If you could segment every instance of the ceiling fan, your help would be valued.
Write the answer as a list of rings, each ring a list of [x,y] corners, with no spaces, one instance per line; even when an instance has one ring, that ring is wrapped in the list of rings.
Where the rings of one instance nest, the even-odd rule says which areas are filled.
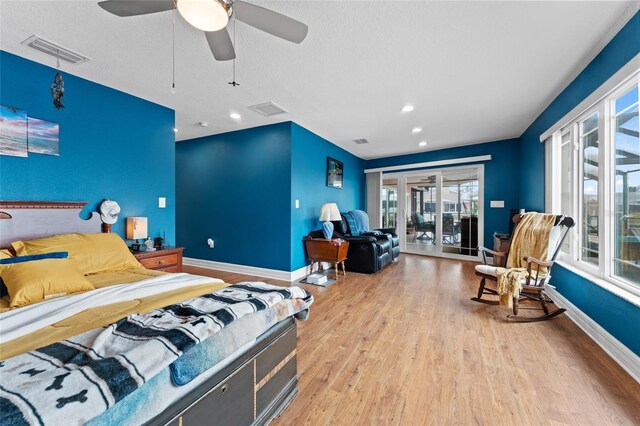
[[[289,17],[265,8],[239,0],[106,0],[98,3],[100,7],[108,12],[120,17],[128,17],[156,13],[176,9],[189,24],[205,32],[207,41],[215,59],[219,61],[231,60],[236,57],[234,47],[226,27],[231,16],[242,22],[280,38],[296,43],[301,43],[306,37],[308,30],[307,25]]]

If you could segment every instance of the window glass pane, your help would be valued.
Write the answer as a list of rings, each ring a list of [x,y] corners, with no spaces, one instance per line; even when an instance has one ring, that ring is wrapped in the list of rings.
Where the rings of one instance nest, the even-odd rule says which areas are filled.
[[[407,228],[405,243],[405,248],[409,250],[425,253],[436,254],[437,250],[435,225],[436,221],[437,193],[437,176],[425,174],[421,175],[408,176],[406,183],[406,194],[411,196],[407,205],[408,213],[406,220]]]
[[[382,228],[393,227],[397,227],[397,198],[398,196],[397,179],[384,179],[382,189]]]
[[[596,112],[580,124],[583,175],[582,180],[582,238],[580,254],[580,259],[591,264],[598,265],[599,244],[598,239],[599,232],[598,228],[599,224],[598,179],[598,113]]]
[[[586,135],[591,132],[597,129],[598,125],[598,115],[599,114],[595,113],[593,115],[586,119],[582,122],[582,127],[581,131],[582,135]]]
[[[631,106],[638,103],[638,92],[637,88],[629,91],[617,99],[615,101],[615,114],[618,115],[622,111]]]
[[[562,134],[561,147],[561,213],[568,216],[573,216],[573,148],[572,135],[571,131]],[[562,246],[562,252],[569,254],[570,252],[570,239],[568,235]]]
[[[477,256],[478,236],[478,220],[477,216],[478,198],[478,180],[477,171],[473,170],[465,171],[457,171],[445,170],[442,175],[441,196],[443,203],[443,215],[435,220],[441,222],[441,236],[438,240],[442,242],[442,253],[472,256]]]
[[[614,136],[615,152],[615,241],[614,274],[623,279],[632,283],[640,285],[640,147],[638,101],[638,86],[614,101],[616,113],[614,119],[615,132]]]

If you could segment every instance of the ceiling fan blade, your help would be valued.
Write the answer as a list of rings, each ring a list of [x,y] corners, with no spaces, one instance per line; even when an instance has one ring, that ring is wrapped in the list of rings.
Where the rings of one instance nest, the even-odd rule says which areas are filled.
[[[308,25],[291,18],[263,7],[237,0],[233,3],[234,12],[236,19],[270,34],[295,43],[301,43],[305,38],[308,32]]]
[[[173,0],[155,0],[151,1],[147,0],[106,0],[98,3],[98,5],[106,11],[120,17],[125,17],[149,14],[175,9],[175,4]]]
[[[236,58],[234,47],[229,34],[226,28],[221,29],[221,30],[213,32],[205,32],[207,41],[215,59],[219,61],[225,61],[234,59]]]

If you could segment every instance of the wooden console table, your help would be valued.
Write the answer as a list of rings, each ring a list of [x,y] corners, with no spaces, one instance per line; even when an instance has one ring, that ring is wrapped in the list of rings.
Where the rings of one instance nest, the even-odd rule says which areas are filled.
[[[322,239],[314,239],[307,235],[304,240],[305,246],[310,264],[310,272],[313,272],[314,263],[319,262],[326,262],[334,264],[335,272],[335,279],[338,279],[339,266],[341,263],[343,273],[346,277],[346,271],[344,262],[347,258],[349,242],[344,242],[338,246],[332,244],[330,240]],[[319,264],[318,270],[321,270],[321,264]]]

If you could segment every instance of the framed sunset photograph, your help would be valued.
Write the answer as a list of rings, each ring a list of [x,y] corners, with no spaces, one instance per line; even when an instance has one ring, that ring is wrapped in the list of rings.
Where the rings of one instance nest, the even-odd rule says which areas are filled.
[[[27,115],[26,111],[7,106],[0,106],[0,155],[19,157],[28,157],[27,127]]]
[[[28,117],[28,152],[30,153],[59,156],[59,124],[32,117]]]

